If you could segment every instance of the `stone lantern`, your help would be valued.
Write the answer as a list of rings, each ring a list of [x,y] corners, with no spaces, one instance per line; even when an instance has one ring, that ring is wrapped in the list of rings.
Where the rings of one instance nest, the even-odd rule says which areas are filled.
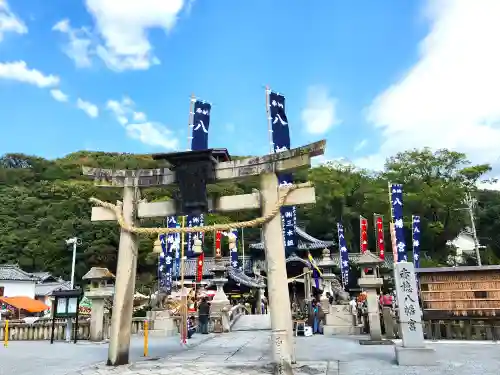
[[[358,285],[366,292],[368,316],[370,329],[370,340],[366,341],[359,341],[363,344],[379,344],[383,343],[382,338],[380,321],[379,306],[377,294],[377,290],[383,285],[383,279],[379,277],[379,272],[378,267],[383,261],[377,256],[368,250],[360,256],[357,262],[358,265],[361,269],[361,276],[358,280]]]
[[[223,287],[228,280],[226,277],[226,267],[223,261],[220,249],[216,249],[216,255],[214,260],[215,266],[210,270],[214,275],[212,280],[213,284],[215,284],[217,289],[211,303],[211,313],[219,313],[222,309],[230,304],[230,303],[223,289]]]
[[[115,277],[107,268],[93,267],[83,277],[82,279],[88,282],[84,295],[93,302],[92,303],[90,329],[90,341],[102,341],[104,336],[103,331],[104,313],[105,301],[113,297],[114,293],[114,283]]]
[[[334,295],[331,287],[331,283],[336,277],[332,270],[335,266],[335,262],[331,258],[329,249],[325,248],[322,253],[322,260],[318,263],[318,267],[322,269],[323,288],[323,292],[320,299],[321,306],[324,312],[329,312],[329,303],[327,293],[330,295]]]

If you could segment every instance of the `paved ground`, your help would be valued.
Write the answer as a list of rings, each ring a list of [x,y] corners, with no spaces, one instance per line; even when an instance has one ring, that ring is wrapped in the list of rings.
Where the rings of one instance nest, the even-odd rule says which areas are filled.
[[[102,363],[107,358],[107,345],[57,343],[51,346],[48,342],[11,342],[8,348],[0,347],[0,375],[146,375],[190,375],[194,374],[215,375],[250,375],[271,373],[268,365],[271,353],[269,331],[246,331],[220,335],[195,336],[187,347],[181,347],[177,338],[150,338],[150,357],[162,357],[161,359],[145,360],[142,356],[142,339],[135,337],[132,343],[131,358],[133,365],[116,368],[105,367]],[[316,336],[296,338],[296,350],[298,364],[294,374],[321,375],[362,375],[498,375],[500,371],[500,346],[492,343],[429,343],[436,351],[439,365],[431,367],[400,367],[395,365],[394,346],[361,346],[355,337],[333,337]]]

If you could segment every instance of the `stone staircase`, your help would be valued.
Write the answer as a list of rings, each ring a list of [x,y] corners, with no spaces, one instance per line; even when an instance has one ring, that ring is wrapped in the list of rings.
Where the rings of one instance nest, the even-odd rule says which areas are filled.
[[[271,330],[271,323],[270,314],[264,315],[243,315],[239,317],[232,327],[231,331],[254,331],[267,330]]]

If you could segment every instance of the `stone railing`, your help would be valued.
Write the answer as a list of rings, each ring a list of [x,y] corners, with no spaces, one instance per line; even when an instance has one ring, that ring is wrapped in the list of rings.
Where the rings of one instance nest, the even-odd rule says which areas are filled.
[[[245,306],[241,304],[237,304],[239,305],[234,306],[229,310],[227,312],[223,310],[223,314],[227,313],[227,320],[229,327],[229,331],[231,330],[233,326],[240,317],[244,315],[248,315],[250,313],[249,309]]]
[[[9,336],[9,340],[51,340],[52,319],[48,318],[43,318],[30,325],[21,320],[15,320],[9,321],[8,328]],[[54,340],[66,340],[66,319],[59,318],[55,320],[54,329]],[[78,331],[77,340],[88,340],[90,333],[90,319],[80,319],[78,325]],[[133,318],[131,330],[134,335],[142,332],[144,328],[144,318]],[[105,318],[103,331],[104,340],[109,339],[111,329],[109,320]],[[5,321],[0,321],[0,340],[4,341],[5,333]],[[153,329],[151,321],[148,328]],[[73,329],[75,326],[75,321],[73,318]],[[72,339],[74,339],[74,334],[72,331]]]

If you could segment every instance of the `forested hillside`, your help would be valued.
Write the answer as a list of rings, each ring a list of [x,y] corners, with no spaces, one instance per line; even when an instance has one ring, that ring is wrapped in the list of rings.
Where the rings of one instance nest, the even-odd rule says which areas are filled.
[[[66,239],[75,236],[82,238],[77,264],[77,280],[92,266],[104,266],[115,271],[119,231],[115,223],[91,223],[89,198],[93,196],[113,202],[120,198],[120,190],[99,188],[81,175],[81,166],[128,169],[157,167],[158,163],[149,156],[98,152],[77,152],[60,159],[50,160],[19,154],[7,154],[0,159],[0,263],[17,262],[27,271],[47,270],[61,276],[68,276],[71,266],[71,254],[65,243]],[[470,166],[465,155],[445,150],[433,153],[428,150],[401,153],[387,160],[383,173],[369,173],[346,165],[327,164],[296,175],[298,180],[310,180],[316,185],[317,203],[299,208],[298,223],[315,237],[322,239],[336,238],[336,221],[343,219],[350,252],[359,252],[359,214],[371,219],[374,213],[384,214],[387,225],[389,218],[388,181],[404,183],[404,208],[408,243],[411,236],[409,228],[412,213],[422,217],[422,241],[423,263],[443,263],[452,249],[446,246],[447,241],[452,239],[470,223],[462,202],[466,190],[474,189],[475,184],[489,169],[488,165]],[[473,191],[478,200],[477,223],[481,243],[487,247],[483,252],[484,263],[495,263],[500,253],[500,195],[493,191]],[[141,284],[147,284],[156,278],[156,257],[152,252],[154,238],[142,237],[138,272]],[[226,183],[210,186],[209,191],[222,195],[241,194],[258,186],[256,180],[243,183]],[[208,214],[208,223],[247,219],[257,216],[257,212],[243,212],[225,216]],[[151,188],[143,191],[143,197],[150,201],[169,199],[173,188]],[[258,240],[259,230],[244,231],[246,245]],[[213,242],[210,233],[206,241],[206,249],[212,251]],[[157,226],[163,224],[159,221],[142,222],[142,226]],[[370,236],[370,248],[374,248],[374,238]],[[386,232],[387,247],[391,244]]]

